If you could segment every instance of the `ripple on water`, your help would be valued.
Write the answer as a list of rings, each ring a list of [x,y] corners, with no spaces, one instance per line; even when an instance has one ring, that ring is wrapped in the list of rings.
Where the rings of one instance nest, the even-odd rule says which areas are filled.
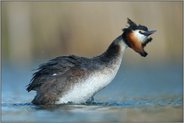
[[[157,121],[165,121],[164,117],[169,117],[168,121],[172,121],[175,120],[180,121],[182,117],[182,96],[175,96],[169,97],[150,97],[144,98],[146,97],[126,99],[119,101],[110,101],[104,102],[96,100],[96,102],[78,105],[73,105],[69,104],[65,105],[57,105],[43,106],[39,107],[34,105],[30,103],[2,103],[2,117],[3,121],[17,121],[17,122],[21,121],[36,122],[34,121],[41,122],[61,122],[59,121],[68,122],[92,121],[131,121],[136,118],[137,121],[145,121],[146,118],[153,118],[146,120]],[[175,115],[170,115],[174,113]]]
[[[89,105],[93,106],[91,105],[104,106],[119,106],[123,107],[132,106],[134,107],[139,106],[154,106],[161,105],[159,106],[170,105],[175,106],[182,105],[182,96],[178,96],[174,95],[175,96],[168,96],[152,97],[144,97],[124,99],[120,101],[114,101],[110,100],[112,101],[103,102],[98,100],[96,101],[83,104],[81,105],[88,105],[89,107]],[[35,106],[31,103],[2,103],[2,107],[13,107],[30,106]]]

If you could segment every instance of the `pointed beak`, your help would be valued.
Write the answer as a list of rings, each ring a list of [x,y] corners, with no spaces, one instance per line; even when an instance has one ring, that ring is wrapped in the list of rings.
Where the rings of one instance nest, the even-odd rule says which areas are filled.
[[[150,31],[146,31],[145,30],[144,35],[148,36],[154,33],[155,32],[157,31],[155,30],[148,30]]]

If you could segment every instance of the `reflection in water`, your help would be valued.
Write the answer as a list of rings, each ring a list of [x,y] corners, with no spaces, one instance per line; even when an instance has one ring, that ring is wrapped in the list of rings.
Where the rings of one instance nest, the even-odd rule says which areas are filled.
[[[35,67],[26,68],[22,69],[23,68],[16,69],[7,65],[3,67],[2,72],[2,79],[3,83],[2,90],[3,90],[2,97],[2,117],[3,121],[32,122],[66,122],[73,121],[71,122],[99,121],[103,122],[110,121],[182,121],[182,70],[180,65],[173,64],[152,66],[146,65],[145,64],[143,69],[141,65],[136,67],[132,66],[122,65],[124,67],[118,73],[118,74],[111,84],[101,91],[95,96],[95,102],[90,104],[72,105],[66,105],[36,106],[30,103],[33,98],[35,94],[35,92],[27,93],[25,89],[31,77],[31,69]]]
[[[3,57],[2,74],[2,117],[3,121],[26,122],[65,122],[70,121],[74,122],[97,121],[101,122],[122,121],[182,121],[182,37],[183,33],[182,26],[182,10],[183,6],[182,1],[178,2],[101,2],[92,3],[88,2],[83,3],[75,2],[41,2],[2,2],[2,53]],[[64,105],[45,107],[39,107],[35,106],[30,103],[36,92],[27,93],[25,89],[31,78],[32,73],[32,69],[36,68],[39,64],[45,62],[45,59],[56,56],[75,53],[84,56],[93,56],[105,50],[109,44],[118,34],[122,33],[120,29],[125,26],[127,17],[131,18],[137,22],[158,30],[151,45],[147,47],[149,51],[149,56],[145,59],[138,57],[136,53],[129,51],[125,53],[122,66],[116,77],[111,84],[101,91],[95,97],[95,103],[83,105]],[[35,59],[44,61],[39,63],[35,63],[34,67],[26,65],[32,65]],[[14,63],[16,68],[7,63]],[[18,68],[21,66],[27,66],[24,68]]]
[[[182,121],[182,107],[181,105],[177,106],[170,105],[166,106],[160,106],[156,105],[148,106],[139,106],[141,107],[133,106],[125,107],[118,105],[117,107],[115,104],[111,105],[107,105],[105,104],[100,103],[102,104],[92,105],[61,105],[43,106],[39,107],[29,104],[22,104],[10,105],[12,104],[7,105],[3,105],[3,121],[34,121],[51,122],[55,122],[80,121],[134,121]]]

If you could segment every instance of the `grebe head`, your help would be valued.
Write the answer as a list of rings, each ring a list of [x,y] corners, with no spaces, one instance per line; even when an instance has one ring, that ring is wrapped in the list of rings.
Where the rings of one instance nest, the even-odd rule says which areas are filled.
[[[128,18],[128,22],[129,26],[128,27],[123,29],[123,35],[122,35],[124,40],[127,45],[135,51],[139,53],[140,55],[144,57],[148,55],[147,54],[144,49],[144,48],[148,42],[149,43],[152,39],[151,37],[148,37],[155,32],[157,31],[155,30],[148,30],[148,28],[146,26],[142,25],[138,25],[134,22]]]

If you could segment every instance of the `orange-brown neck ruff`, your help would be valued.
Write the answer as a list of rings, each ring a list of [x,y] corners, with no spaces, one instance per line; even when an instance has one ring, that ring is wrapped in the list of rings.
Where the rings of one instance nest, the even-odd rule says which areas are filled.
[[[138,39],[132,31],[127,31],[129,32],[124,32],[123,37],[123,38],[127,45],[135,51],[139,53],[140,53],[140,54],[145,52],[142,45],[141,41],[138,40]]]

